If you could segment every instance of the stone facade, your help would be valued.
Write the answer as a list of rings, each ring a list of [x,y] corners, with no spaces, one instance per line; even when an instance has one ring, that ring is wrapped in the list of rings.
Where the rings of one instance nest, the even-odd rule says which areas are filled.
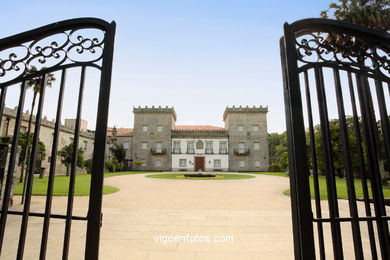
[[[109,150],[115,143],[130,144],[123,147],[129,147],[126,151],[126,164],[134,170],[180,171],[184,170],[188,171],[197,170],[195,161],[199,162],[201,156],[204,171],[267,171],[269,166],[267,123],[266,115],[268,111],[267,107],[233,107],[226,107],[223,117],[226,127],[202,126],[184,126],[176,125],[176,113],[174,108],[150,107],[134,108],[134,128],[109,128],[107,145],[107,159],[112,158]],[[135,166],[134,161],[143,161],[145,165]],[[202,142],[204,146],[198,149],[195,147],[197,142]],[[194,151],[188,152],[188,146],[194,143]],[[210,146],[206,152],[206,144]],[[180,167],[180,158],[183,162]]]
[[[266,115],[268,111],[268,107],[232,107],[225,109],[224,116],[225,127],[228,132],[229,138],[229,163],[231,171],[267,171],[269,163],[267,121]]]
[[[166,107],[164,108],[159,107],[143,108],[133,108],[134,116],[133,145],[132,150],[132,159],[135,161],[143,161],[144,165],[134,168],[140,170],[146,169],[149,170],[171,171],[171,163],[172,157],[171,153],[172,149],[171,141],[172,137],[172,129],[175,127],[176,117],[175,109]],[[158,167],[155,163],[156,158],[162,161]]]
[[[41,122],[41,126],[39,140],[44,143],[46,151],[46,158],[42,162],[41,167],[44,168],[47,176],[50,165],[51,159],[52,146],[55,121],[49,121],[45,116]],[[84,151],[84,158],[87,159],[91,158],[93,153],[94,137],[94,132],[87,130],[87,121],[82,120],[83,130],[80,130],[79,145]],[[5,107],[4,109],[0,131],[2,136],[12,136],[14,132],[14,128],[16,119],[17,107],[13,109]],[[66,119],[64,125],[61,126],[58,145],[58,151],[67,145],[71,143],[74,137],[74,119]],[[66,167],[62,164],[59,156],[57,156],[56,165],[56,175],[62,175],[66,173]],[[20,131],[23,132],[27,132],[29,117],[29,112],[23,113]],[[31,130],[34,131],[35,121],[35,117],[33,117]],[[85,172],[85,169],[78,168],[76,172],[78,173]]]

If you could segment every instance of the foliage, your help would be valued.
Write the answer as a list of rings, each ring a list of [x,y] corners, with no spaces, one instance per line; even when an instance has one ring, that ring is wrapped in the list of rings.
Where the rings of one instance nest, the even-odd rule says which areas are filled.
[[[89,175],[90,174],[92,173],[92,160],[91,158],[84,161],[84,167]]]
[[[72,164],[73,147],[74,143],[73,142],[68,145],[63,147],[58,153],[58,154],[61,158],[61,163],[65,165],[67,170],[67,174],[68,176],[70,172],[71,162]],[[84,167],[84,151],[82,148],[78,148],[77,155],[77,160],[76,165],[81,168]]]
[[[279,165],[275,163],[271,164],[270,164],[268,168],[268,171],[271,172],[281,172],[283,171]]]
[[[21,152],[19,158],[18,165],[21,166],[25,160],[27,153],[26,148],[27,150],[27,142],[29,143],[28,145],[29,149],[32,145],[33,139],[33,133],[30,134],[30,138],[29,139],[27,133],[20,133],[19,138],[19,146],[21,146]],[[40,152],[42,153],[41,161],[42,159],[43,161],[46,157],[46,150],[45,146],[43,142],[39,141],[37,146],[38,150],[37,157]]]
[[[111,172],[115,172],[122,171],[123,169],[123,164],[118,162],[116,159],[111,159],[113,160],[108,160],[105,162],[105,166],[108,171]]]
[[[273,133],[269,134],[268,138],[269,152],[270,163],[273,164],[277,164],[281,169],[281,171],[286,170],[288,165],[288,161],[287,142],[287,136],[286,132],[281,133],[283,134]]]
[[[110,148],[110,150],[114,157],[119,163],[123,163],[126,157],[126,150],[124,148],[122,143],[120,144],[115,143],[113,147]]]
[[[144,161],[139,161],[141,160],[137,161],[134,161],[134,164],[138,166],[142,166],[144,163]]]
[[[337,2],[333,2],[329,4],[329,9],[321,12],[321,17],[325,18],[329,18],[331,16],[338,20],[349,22],[356,24],[383,31],[390,31],[390,1],[388,0],[337,0]]]

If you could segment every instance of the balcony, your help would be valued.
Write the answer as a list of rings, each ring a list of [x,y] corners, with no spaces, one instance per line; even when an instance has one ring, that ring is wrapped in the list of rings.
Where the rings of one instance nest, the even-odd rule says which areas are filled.
[[[228,150],[226,149],[221,149],[223,148],[219,149],[219,154],[228,154]]]
[[[248,155],[249,153],[249,148],[238,148],[234,149],[235,156],[236,155]]]
[[[213,154],[213,149],[210,149],[206,148],[205,150],[205,154]]]
[[[166,154],[166,149],[164,148],[151,148],[151,154],[154,155],[159,155]]]
[[[179,148],[173,148],[172,153],[175,154],[181,154],[181,149]]]
[[[187,148],[187,154],[195,154],[195,149],[193,149],[189,148],[188,150]]]

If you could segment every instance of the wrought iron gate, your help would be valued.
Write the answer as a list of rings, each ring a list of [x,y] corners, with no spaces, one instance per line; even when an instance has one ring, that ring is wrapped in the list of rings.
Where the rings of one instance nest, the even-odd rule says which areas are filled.
[[[54,218],[65,220],[65,225],[62,258],[68,260],[71,229],[73,220],[82,221],[87,221],[85,252],[85,259],[98,259],[101,218],[104,160],[111,76],[116,22],[108,23],[100,19],[90,18],[82,18],[58,22],[0,40],[0,125],[1,123],[7,95],[7,90],[19,88],[19,97],[7,173],[4,195],[2,199],[2,204],[0,222],[0,253],[3,245],[8,215],[18,215],[22,217],[16,259],[23,259],[25,250],[27,229],[30,217],[43,217],[43,226],[40,247],[40,259],[46,258],[50,220]],[[88,211],[87,216],[73,216],[73,210],[74,194],[75,190],[77,153],[79,144],[80,127],[86,72],[90,68],[95,68],[100,71],[100,80],[94,92],[98,92],[96,126],[94,141],[91,183]],[[63,98],[66,87],[66,72],[74,68],[79,68],[80,74],[77,101],[77,117],[75,121],[73,140],[73,150],[70,168],[70,179],[66,214],[52,214],[53,186],[56,173],[56,162],[63,107]],[[51,159],[48,183],[44,213],[30,212],[35,159],[37,154],[46,86],[50,73],[60,73],[60,84],[57,103],[56,114],[52,145]],[[9,209],[11,192],[14,175],[17,165],[16,159],[21,123],[23,116],[27,84],[33,79],[41,79],[38,104],[35,118],[31,149],[26,177],[26,186],[25,199],[22,212]],[[36,66],[37,70],[31,70],[32,65]]]
[[[384,199],[381,172],[389,172],[390,158],[390,133],[388,109],[390,105],[390,34],[339,21],[319,19],[306,19],[284,25],[284,35],[280,42],[284,86],[285,108],[288,141],[290,181],[295,259],[324,259],[328,257],[336,259],[350,259],[353,254],[356,259],[390,259],[389,218]],[[337,171],[345,173],[348,201],[339,200],[336,187],[336,162],[335,141],[332,137],[332,125],[338,125],[337,131],[340,157],[343,167]],[[320,173],[325,174],[326,188],[320,195]],[[320,200],[323,193],[327,193],[328,213]],[[363,197],[361,202],[357,202],[356,189],[362,189]],[[310,189],[312,192],[315,201],[311,201]],[[310,181],[310,174],[313,182],[311,188]],[[315,214],[311,213],[313,206]],[[375,122],[379,118],[380,123]]]

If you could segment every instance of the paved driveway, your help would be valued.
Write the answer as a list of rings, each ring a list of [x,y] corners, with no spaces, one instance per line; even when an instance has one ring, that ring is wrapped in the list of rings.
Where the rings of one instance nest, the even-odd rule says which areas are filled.
[[[290,205],[290,199],[281,193],[289,186],[287,177],[256,175],[256,178],[237,180],[177,180],[146,178],[144,174],[138,174],[105,178],[105,184],[118,187],[120,192],[104,196],[103,224],[101,238],[101,259],[161,260],[190,259],[211,260],[248,259],[293,259]],[[15,259],[20,222],[20,217],[10,215],[2,259]],[[38,259],[42,219],[31,217],[29,227],[26,250],[26,259]],[[48,259],[61,259],[64,220],[52,220],[50,232]],[[85,237],[85,222],[75,220],[72,229],[70,259],[83,259],[83,253]],[[342,227],[345,256],[353,258],[352,238],[349,225]],[[88,197],[75,197],[74,213],[85,217]],[[64,214],[66,209],[66,197],[55,197],[53,204],[54,213]],[[32,211],[43,212],[44,197],[32,197]],[[340,200],[340,216],[348,216],[348,206],[346,200]],[[331,242],[329,235],[324,238],[331,258]],[[368,241],[363,227],[364,246],[368,247]],[[322,208],[327,209],[325,200]],[[361,203],[358,208],[363,211]],[[324,230],[329,231],[326,225]],[[14,209],[21,208],[17,205]]]

